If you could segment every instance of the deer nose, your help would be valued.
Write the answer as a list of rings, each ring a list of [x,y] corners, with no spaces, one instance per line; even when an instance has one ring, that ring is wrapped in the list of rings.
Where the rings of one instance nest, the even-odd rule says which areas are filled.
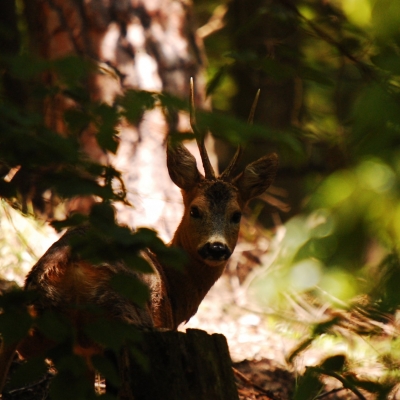
[[[202,258],[207,259],[222,261],[222,260],[226,260],[230,257],[231,253],[231,252],[228,247],[224,244],[220,242],[215,242],[211,243],[207,242],[199,251],[199,255],[200,254]]]

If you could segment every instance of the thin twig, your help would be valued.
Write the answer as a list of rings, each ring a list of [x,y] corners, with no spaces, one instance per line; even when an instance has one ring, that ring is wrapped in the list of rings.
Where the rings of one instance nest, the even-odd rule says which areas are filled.
[[[313,22],[307,18],[298,10],[296,6],[285,0],[281,1],[287,8],[291,10],[313,30],[317,35],[328,43],[337,48],[340,53],[355,64],[363,75],[369,78],[373,77],[373,70],[370,66],[359,59],[347,50],[342,44],[338,42],[326,32]]]
[[[242,373],[238,370],[236,368],[232,367],[232,369],[235,375],[237,376],[247,384],[250,385],[256,389],[269,397],[273,400],[279,400],[271,391],[267,390],[256,384],[249,379]]]
[[[341,388],[336,388],[329,391],[327,391],[315,397],[314,400],[318,400],[324,398],[322,397],[330,396],[328,395],[332,394],[345,390],[349,390],[341,386]]]
[[[216,7],[212,15],[206,24],[197,29],[196,34],[202,39],[203,39],[211,35],[217,31],[223,28],[225,25],[224,19],[227,12],[228,8],[225,4]]]
[[[333,371],[327,371],[321,368],[317,367],[313,367],[314,370],[318,373],[333,377],[340,381],[343,385],[345,389],[346,388],[353,392],[360,400],[367,400],[365,396],[357,389],[357,387],[339,374]]]
[[[7,392],[8,395],[14,395],[21,392],[29,390],[41,385],[50,379],[54,377],[54,374],[53,374],[49,372],[45,374],[43,378],[35,382],[23,387],[18,388],[8,391]]]

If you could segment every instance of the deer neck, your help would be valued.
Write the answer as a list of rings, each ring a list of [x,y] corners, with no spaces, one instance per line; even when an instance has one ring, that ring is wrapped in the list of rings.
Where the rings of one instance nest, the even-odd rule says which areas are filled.
[[[170,246],[181,248],[187,252],[189,259],[181,272],[175,268],[167,267],[163,268],[167,285],[167,291],[172,308],[176,327],[183,322],[187,322],[196,312],[199,305],[207,293],[216,281],[221,275],[226,265],[226,261],[217,266],[210,266],[205,263],[198,254],[190,250],[188,238],[185,234],[185,230],[180,227],[177,230]]]

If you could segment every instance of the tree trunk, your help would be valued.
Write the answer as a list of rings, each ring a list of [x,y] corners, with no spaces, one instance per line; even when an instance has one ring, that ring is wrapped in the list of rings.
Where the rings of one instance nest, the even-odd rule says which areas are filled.
[[[303,107],[303,81],[293,73],[299,66],[301,57],[300,50],[301,36],[298,27],[298,19],[291,9],[290,4],[296,5],[298,0],[289,0],[285,3],[278,0],[256,0],[249,2],[245,0],[232,0],[229,4],[227,15],[227,26],[231,40],[232,50],[256,62],[236,62],[231,70],[237,88],[237,92],[233,99],[233,110],[235,115],[245,120],[248,118],[250,108],[256,92],[261,88],[261,92],[255,115],[254,122],[268,126],[275,130],[281,130],[283,135],[285,129],[298,126],[302,117]],[[274,184],[279,187],[284,188],[289,193],[288,200],[292,207],[290,215],[298,211],[303,185],[297,177],[296,172],[291,169],[286,173],[285,160],[281,158],[279,172]],[[279,152],[275,145],[266,138],[258,138],[249,144],[241,161],[242,166],[273,151]],[[273,224],[270,207],[266,207],[259,218],[267,225]],[[223,169],[224,163],[221,156],[224,152],[218,154]],[[288,218],[289,214],[283,214],[284,219]]]
[[[9,0],[0,2],[0,25],[7,35],[0,35],[0,48],[2,51],[2,56],[14,56],[18,54],[20,46],[20,41],[17,23],[17,18],[14,0]],[[7,98],[11,100],[15,104],[24,105],[26,99],[24,89],[19,81],[12,77],[3,66],[4,70],[2,74],[2,83],[4,92]]]
[[[125,385],[120,396],[121,400],[130,399],[151,400],[155,399],[172,400],[182,399],[189,400],[209,399],[214,400],[234,400],[239,398],[234,380],[230,358],[226,340],[224,336],[219,334],[210,335],[200,330],[189,329],[186,333],[178,332],[148,332],[143,334],[144,339],[142,345],[149,362],[148,372],[133,357],[124,357],[122,371]]]
[[[205,107],[204,56],[201,44],[195,34],[190,3],[173,0],[160,0],[156,2],[141,0],[110,1],[102,0],[88,2],[81,0],[29,0],[24,3],[35,50],[39,55],[47,59],[55,59],[72,54],[90,58],[116,73],[93,73],[87,85],[92,100],[112,103],[114,98],[128,89],[164,92],[183,98],[188,98],[190,77],[194,77],[196,86],[196,101],[200,107]],[[146,112],[138,126],[125,124],[120,127],[120,145],[117,155],[111,160],[117,169],[121,170],[128,193],[128,199],[134,208],[118,205],[119,220],[133,227],[144,225],[156,228],[164,239],[170,239],[180,219],[182,208],[179,191],[171,181],[166,168],[164,142],[169,131],[189,130],[188,119],[183,116],[167,122],[161,110],[157,108]],[[66,133],[62,119],[62,111],[72,106],[70,98],[51,98],[46,105],[46,119],[49,126],[61,133]],[[96,130],[90,127],[82,133],[80,138],[83,149],[94,159],[102,163],[111,162],[96,143]],[[72,203],[69,208],[85,211],[86,206],[79,203]],[[48,77],[50,85],[55,77]]]

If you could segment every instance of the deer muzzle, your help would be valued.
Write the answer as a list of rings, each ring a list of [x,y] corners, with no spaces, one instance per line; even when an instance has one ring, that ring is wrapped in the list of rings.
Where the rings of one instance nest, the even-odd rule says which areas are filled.
[[[228,259],[232,253],[226,244],[219,242],[211,242],[213,243],[208,242],[198,250],[199,255],[205,260],[220,261],[224,261]]]

